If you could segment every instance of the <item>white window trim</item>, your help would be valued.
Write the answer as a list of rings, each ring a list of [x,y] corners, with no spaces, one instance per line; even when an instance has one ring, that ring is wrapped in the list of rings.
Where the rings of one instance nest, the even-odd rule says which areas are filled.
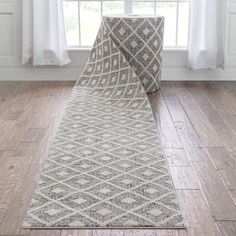
[[[125,9],[125,14],[132,14],[133,5],[132,4],[133,1],[131,0],[124,0],[125,2],[124,9],[125,7],[124,11]]]
[[[185,47],[164,47],[163,50],[165,52],[187,52],[187,48]],[[93,47],[79,47],[75,48],[71,47],[67,49],[69,50],[67,51],[72,52],[91,52],[92,48]]]

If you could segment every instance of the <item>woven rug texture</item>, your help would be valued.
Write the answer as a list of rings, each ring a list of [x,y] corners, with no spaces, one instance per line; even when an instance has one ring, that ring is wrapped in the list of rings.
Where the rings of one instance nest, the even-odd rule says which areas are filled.
[[[120,46],[111,34],[120,23],[110,18],[104,18],[86,67],[73,89],[71,97],[42,171],[41,175],[30,203],[23,224],[23,228],[176,228],[184,228],[183,220],[177,200],[171,176],[167,165],[159,135],[155,126],[153,115],[146,92],[152,90],[159,83],[154,78],[153,83],[147,84],[137,76],[137,69],[129,61],[122,51]],[[155,30],[154,34],[158,33],[163,22],[163,18],[142,19],[140,26],[145,33]],[[126,30],[120,26],[115,32],[125,35]],[[162,48],[162,42],[158,41],[158,37],[150,38],[154,43],[157,39],[157,45]],[[148,65],[155,65],[156,58],[154,55]],[[133,18],[133,25],[137,22]],[[127,28],[129,23],[125,23]]]

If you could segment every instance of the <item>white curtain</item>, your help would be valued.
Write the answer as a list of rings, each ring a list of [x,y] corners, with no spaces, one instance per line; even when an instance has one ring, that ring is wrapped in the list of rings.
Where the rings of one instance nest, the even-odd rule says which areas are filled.
[[[190,16],[189,33],[188,56],[188,67],[193,70],[202,69],[209,69],[224,68],[224,18],[225,0],[191,0],[190,5]]]
[[[30,62],[34,65],[57,65],[61,66],[70,63],[69,55],[68,55],[66,38],[64,21],[63,8],[63,4],[62,0],[23,0],[23,38],[22,63],[24,64]]]

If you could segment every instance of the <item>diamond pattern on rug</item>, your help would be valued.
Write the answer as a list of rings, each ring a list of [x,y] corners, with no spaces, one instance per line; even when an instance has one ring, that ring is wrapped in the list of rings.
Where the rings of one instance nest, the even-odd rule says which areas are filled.
[[[86,192],[90,193],[90,194],[99,198],[100,199],[104,199],[109,198],[117,194],[118,194],[123,191],[122,189],[108,183],[104,183],[97,185],[91,188],[86,190]]]
[[[124,210],[128,210],[136,208],[141,205],[143,205],[149,201],[146,200],[142,197],[133,193],[126,192],[122,194],[115,197],[111,199],[110,198],[110,202],[114,205],[118,206]]]
[[[161,53],[163,45],[163,36],[164,22],[163,18],[142,18],[140,17],[136,18],[132,18],[106,17],[106,19],[104,22],[104,27],[109,29],[110,33],[110,37],[114,40],[121,51],[124,55],[126,59],[133,68],[135,72],[139,78],[146,92],[148,93],[156,91],[159,88],[161,79]],[[155,71],[155,73],[151,72]]]
[[[80,189],[82,190],[99,183],[99,180],[91,176],[87,175],[79,175],[75,177],[73,177],[65,181],[65,184],[69,185],[70,186],[71,186],[76,189]]]
[[[140,82],[141,75],[147,75],[147,85],[151,78],[159,68],[154,60],[160,60],[152,53],[153,49],[160,50],[160,28],[163,23],[163,18],[137,19],[139,18],[119,20],[111,18],[105,18],[102,24],[90,56],[87,66],[74,87],[71,98],[43,168],[42,173],[25,217],[23,226],[27,228],[94,228],[98,227],[123,228],[149,227],[158,228],[183,228],[183,220],[176,197],[173,184],[163,152],[159,135],[155,127],[152,111],[146,93],[151,88],[156,89],[159,84],[158,78],[155,78],[154,86],[150,83],[147,88],[144,80]],[[146,66],[153,67],[147,73]],[[116,41],[114,36],[111,32],[117,32]],[[129,52],[123,56],[123,51]],[[142,40],[148,40],[144,44]],[[140,69],[134,67],[140,65]],[[136,62],[133,57],[135,53]]]
[[[69,208],[74,209],[81,210],[90,206],[98,202],[99,200],[87,194],[80,192],[67,196],[68,197],[64,198],[59,200],[60,202],[61,203]]]

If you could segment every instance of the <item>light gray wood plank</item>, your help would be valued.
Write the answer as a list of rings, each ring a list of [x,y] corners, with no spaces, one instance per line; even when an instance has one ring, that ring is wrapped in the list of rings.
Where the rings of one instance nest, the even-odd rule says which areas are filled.
[[[182,144],[179,137],[171,117],[167,108],[164,100],[159,93],[153,93],[148,96],[150,101],[153,112],[156,125],[161,137],[162,143],[165,148],[182,148]]]
[[[219,139],[217,134],[212,126],[203,113],[198,105],[195,101],[192,96],[185,87],[190,86],[194,86],[194,84],[188,83],[181,84],[179,83],[175,83],[175,88],[177,96],[184,109],[192,123],[204,146],[209,147],[224,147]]]
[[[236,205],[236,190],[230,190],[229,192],[232,198]]]
[[[0,173],[2,173],[2,172],[5,168],[5,164],[7,164],[13,156],[14,151],[0,151],[0,164],[1,162],[0,169]]]
[[[60,230],[31,230],[29,234],[29,236],[60,236]]]
[[[228,222],[224,221],[222,222],[217,222],[217,225],[222,236],[235,236],[236,234],[236,221],[231,221],[233,222],[227,221]]]
[[[198,136],[194,130],[192,129],[191,124],[187,123],[179,122],[175,122],[175,125],[178,133],[183,144],[184,149],[186,153],[187,157],[190,162],[209,162],[211,161],[208,154],[202,144]]]
[[[229,154],[225,148],[207,148],[208,153],[209,153],[212,160],[215,165],[217,170],[221,170],[227,168],[235,168],[236,166],[236,160]]]
[[[16,156],[18,157],[11,158],[7,165],[6,164],[4,169],[0,174],[0,224],[3,222],[5,215],[15,194],[17,190],[17,188],[27,169],[31,158],[30,156],[24,156],[26,157],[20,156]]]
[[[161,93],[165,101],[168,108],[169,112],[171,115],[173,121],[176,122],[190,122],[190,121],[185,111],[176,95],[176,92],[174,86],[172,82],[163,82],[162,85],[161,89]]]
[[[220,113],[215,106],[203,92],[200,88],[195,86],[196,87],[192,87],[188,88],[189,92],[191,93],[194,98],[194,99],[198,104],[205,116],[211,124],[212,126],[215,130],[218,135],[219,138],[226,148],[230,151],[236,151],[236,145],[235,147],[236,140],[236,136],[231,127],[226,123],[225,118],[225,114]]]
[[[24,142],[41,142],[41,141],[43,138],[46,132],[46,129],[30,128],[29,129],[24,140]]]
[[[227,152],[225,148],[209,148],[207,149],[210,155],[212,160],[213,160],[214,164],[219,172],[227,188],[228,189],[233,190],[231,189],[236,189],[236,160]]]
[[[200,189],[198,184],[197,179],[193,170],[192,167],[170,167],[170,172],[173,180],[174,186],[176,190],[196,190]]]
[[[40,143],[34,142],[20,142],[15,151],[13,154],[13,156],[31,156],[35,155],[35,154],[37,151],[39,147]]]
[[[165,155],[167,160],[168,166],[173,167],[183,167],[190,166],[190,164],[184,149],[164,149]]]
[[[142,229],[138,229],[136,230],[124,230],[124,236],[156,236],[156,232],[155,229],[150,229],[144,230],[146,229],[140,230]]]
[[[187,226],[187,230],[188,234],[186,235],[197,235],[209,235],[213,236],[214,235],[218,235],[218,230],[215,223],[213,219],[209,208],[205,200],[203,195],[200,190],[177,190],[177,196],[181,207],[182,213],[184,217],[185,225]]]
[[[197,178],[198,178],[201,189],[206,198],[211,210],[215,220],[219,221],[220,220],[236,220],[236,207],[223,182],[213,164],[209,162],[193,162],[192,165],[195,171]]]
[[[91,236],[93,235],[92,230],[61,230],[61,232],[60,236]]]
[[[208,97],[213,104],[217,107],[218,112],[219,112],[222,114],[229,115],[229,114],[233,115],[236,114],[236,108],[234,104],[235,102],[235,98],[233,98],[233,96],[227,92],[223,92],[224,90],[215,85],[212,84],[214,83],[207,82],[198,82],[198,83],[202,90]]]
[[[188,231],[184,230],[179,230],[181,229],[175,230],[171,229],[173,230],[156,230],[156,235],[154,236],[189,236]]]
[[[130,230],[114,229],[94,229],[92,232],[92,236],[123,236],[125,235],[125,231],[129,231]]]

